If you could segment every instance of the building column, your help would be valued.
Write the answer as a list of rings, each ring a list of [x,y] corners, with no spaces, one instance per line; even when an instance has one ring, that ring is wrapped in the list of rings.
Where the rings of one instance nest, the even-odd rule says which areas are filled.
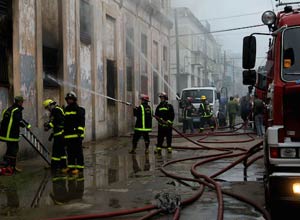
[[[36,81],[38,80],[36,72],[37,72],[36,47],[36,20],[37,16],[36,11],[36,0],[14,0],[13,3],[13,85],[14,85],[13,89],[14,95],[22,94],[25,98],[24,107],[25,108],[23,116],[27,120],[34,124],[38,121],[37,114],[37,86]]]

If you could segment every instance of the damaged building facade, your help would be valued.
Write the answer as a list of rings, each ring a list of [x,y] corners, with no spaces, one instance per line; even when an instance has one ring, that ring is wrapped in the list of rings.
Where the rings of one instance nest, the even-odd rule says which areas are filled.
[[[183,89],[189,87],[210,86],[214,86],[220,89],[222,80],[223,68],[223,59],[221,46],[210,32],[210,23],[201,21],[194,15],[190,9],[184,7],[172,8],[172,18],[174,18],[174,24],[171,34],[170,42],[171,46],[171,78],[172,84],[177,85],[177,92],[179,92]]]
[[[33,125],[33,132],[45,142],[48,136],[43,130],[43,124],[46,119],[45,111],[42,105],[43,99],[50,98],[55,100],[61,105],[65,105],[64,98],[65,94],[71,90],[77,93],[79,104],[86,109],[86,142],[123,134],[133,129],[133,122],[132,107],[106,98],[106,96],[131,103],[135,105],[139,105],[139,94],[144,93],[149,94],[151,100],[154,105],[158,103],[157,94],[163,90],[168,92],[169,72],[169,34],[172,24],[168,17],[170,6],[169,0],[27,0],[2,0],[0,4],[0,107],[1,111],[12,103],[14,96],[20,94],[25,97],[23,117]]]

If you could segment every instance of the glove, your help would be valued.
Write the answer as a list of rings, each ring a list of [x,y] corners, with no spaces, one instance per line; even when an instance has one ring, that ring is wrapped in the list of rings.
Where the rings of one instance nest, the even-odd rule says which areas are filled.
[[[168,126],[170,126],[170,128],[173,124],[173,122],[169,120],[167,122]]]
[[[51,142],[53,138],[54,134],[52,133],[51,133],[48,139],[49,142]]]

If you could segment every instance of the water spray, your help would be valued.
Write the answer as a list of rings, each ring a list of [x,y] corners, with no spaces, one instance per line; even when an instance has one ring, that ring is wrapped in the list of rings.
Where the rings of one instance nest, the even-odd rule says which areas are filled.
[[[83,87],[77,86],[71,83],[56,79],[50,75],[48,75],[48,77],[56,82],[60,85],[65,85],[72,88],[78,89],[78,88],[82,90],[105,98],[113,101],[116,102],[130,106],[132,106],[132,103],[121,100],[116,99],[91,90]],[[130,36],[127,34],[126,33],[126,38],[134,48],[141,56],[147,63],[150,66],[154,73],[156,73],[159,77],[170,90],[176,97],[176,98],[180,99],[176,93],[176,92],[171,86],[164,78],[159,70],[154,67],[154,66],[147,58],[142,52],[134,43]]]
[[[60,85],[62,86],[63,85],[73,88],[82,90],[95,95],[100,96],[113,101],[130,106],[132,106],[132,103],[121,100],[116,99],[109,96],[104,95],[100,93],[96,92],[86,88],[78,86],[75,86],[74,84],[57,79],[53,78],[55,77],[49,76],[48,76],[50,79],[56,82]]]
[[[131,37],[126,33],[126,38],[129,42],[140,55],[141,55],[142,59],[144,59],[150,66],[153,72],[156,73],[159,77],[167,86],[176,97],[176,98],[180,99],[180,97],[178,96],[176,92],[172,87],[164,78],[159,70],[154,67],[154,66],[147,58],[142,52],[139,47],[136,46],[133,41]]]

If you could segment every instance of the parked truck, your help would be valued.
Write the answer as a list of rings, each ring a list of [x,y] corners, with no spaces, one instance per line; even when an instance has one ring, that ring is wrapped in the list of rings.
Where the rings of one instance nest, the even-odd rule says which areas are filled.
[[[262,22],[268,26],[270,33],[255,33],[244,38],[243,43],[243,82],[246,85],[254,85],[259,86],[262,80],[265,80],[266,85],[259,87],[261,97],[265,103],[267,122],[264,143],[264,152],[265,174],[264,182],[265,190],[265,197],[267,206],[271,212],[272,218],[282,211],[282,205],[300,204],[300,103],[299,105],[300,96],[300,9],[292,7],[294,3],[283,3],[279,0],[278,6],[285,5],[284,9],[276,14],[272,11],[267,11],[262,14]],[[271,38],[265,66],[265,76],[259,75],[254,71],[256,54],[256,39],[254,35],[269,35]]]
[[[179,122],[183,122],[183,110],[188,97],[192,97],[192,103],[196,110],[198,111],[200,104],[201,100],[200,99],[201,96],[206,96],[207,100],[209,103],[214,114],[218,111],[219,107],[219,103],[217,91],[215,87],[189,87],[191,88],[186,88],[181,91],[179,102],[179,112],[178,114]],[[200,122],[200,116],[195,111],[195,115],[193,117],[193,123],[197,126]]]

